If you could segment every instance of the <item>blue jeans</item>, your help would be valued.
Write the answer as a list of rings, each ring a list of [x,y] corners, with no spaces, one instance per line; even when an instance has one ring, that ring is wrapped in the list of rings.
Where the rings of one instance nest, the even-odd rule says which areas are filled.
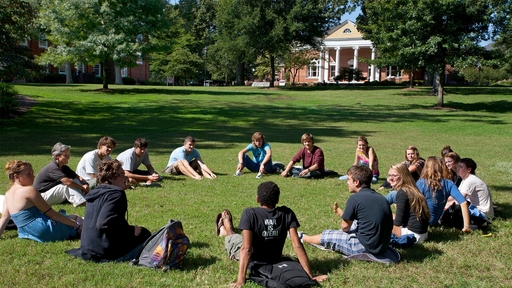
[[[257,163],[252,160],[247,154],[244,154],[243,163],[244,166],[249,170],[253,172],[259,172],[260,167],[261,163]],[[264,166],[266,173],[273,173],[275,172],[277,168],[272,165],[272,161],[270,159]]]
[[[393,190],[389,192],[385,197],[389,204],[390,205],[396,203],[396,199],[397,191]]]

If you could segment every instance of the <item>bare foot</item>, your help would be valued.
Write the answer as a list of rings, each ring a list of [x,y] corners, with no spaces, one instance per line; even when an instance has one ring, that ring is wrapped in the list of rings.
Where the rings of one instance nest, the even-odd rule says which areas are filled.
[[[232,216],[229,210],[227,209],[225,209],[222,213],[223,229],[224,227],[226,235],[230,235],[235,233],[234,230],[232,220]]]

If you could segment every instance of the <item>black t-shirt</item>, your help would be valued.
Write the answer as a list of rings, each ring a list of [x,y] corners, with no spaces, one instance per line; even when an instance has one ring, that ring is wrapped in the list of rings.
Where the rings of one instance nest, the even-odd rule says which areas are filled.
[[[422,234],[427,232],[430,219],[429,218],[418,221],[415,214],[411,210],[409,199],[406,193],[401,189],[397,191],[396,200],[396,213],[394,221],[394,225],[403,227],[407,228],[413,232],[418,234]]]
[[[63,165],[60,169],[57,163],[54,159],[53,161],[41,169],[41,170],[37,175],[35,181],[33,185],[35,189],[41,193],[43,193],[60,184],[62,184],[61,179],[66,177],[72,179],[76,179],[77,175],[69,166]]]
[[[357,220],[358,227],[356,234],[358,239],[368,252],[375,254],[379,254],[385,252],[389,244],[393,225],[392,213],[389,204],[384,196],[369,188],[363,188],[356,193],[350,196],[347,202],[342,218],[348,220]]]
[[[257,261],[267,263],[274,263],[279,262],[282,256],[282,252],[289,228],[298,228],[300,225],[293,211],[289,208],[285,206],[281,206],[274,209],[258,208],[247,208],[243,211],[239,226],[239,229],[252,231],[252,244],[253,252],[251,257],[251,261]]]

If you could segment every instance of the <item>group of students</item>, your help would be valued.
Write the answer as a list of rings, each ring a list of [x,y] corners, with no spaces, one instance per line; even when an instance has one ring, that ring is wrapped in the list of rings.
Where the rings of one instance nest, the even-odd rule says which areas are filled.
[[[412,145],[405,150],[405,161],[390,166],[385,184],[394,189],[385,197],[370,188],[379,176],[377,153],[364,137],[358,137],[354,164],[340,180],[347,180],[350,195],[344,210],[334,201],[333,213],[341,219],[341,230],[324,230],[320,234],[310,235],[298,231],[299,223],[293,211],[285,206],[277,206],[281,189],[272,181],[260,183],[257,190],[258,207],[245,209],[238,226],[242,234],[235,234],[232,215],[228,209],[218,214],[215,221],[217,236],[225,236],[225,247],[230,259],[239,260],[238,280],[231,287],[241,287],[245,282],[246,272],[257,263],[280,263],[287,234],[291,241],[303,270],[312,280],[323,281],[327,275],[312,276],[308,258],[302,243],[307,243],[347,255],[360,253],[381,254],[387,251],[391,236],[413,235],[417,244],[426,241],[428,225],[436,225],[444,209],[455,200],[462,208],[464,223],[463,232],[470,232],[469,214],[470,206],[480,211],[490,219],[494,217],[492,199],[485,183],[475,175],[476,163],[468,158],[461,159],[454,151],[448,151],[441,159],[433,156],[425,160],[419,157],[418,150]],[[123,152],[115,159],[109,157],[117,142],[110,137],[101,137],[97,149],[85,154],[79,162],[76,173],[68,166],[70,147],[61,143],[56,143],[52,150],[53,160],[35,177],[31,163],[16,160],[8,162],[5,168],[12,185],[5,195],[0,223],[0,236],[10,218],[17,224],[19,237],[42,242],[81,238],[81,247],[68,253],[87,260],[98,261],[126,261],[134,258],[141,249],[144,242],[151,234],[146,228],[130,225],[125,218],[127,207],[126,189],[137,183],[152,184],[161,179],[149,161],[148,144],[142,137],[136,140],[133,147]],[[272,150],[261,133],[257,132],[252,136],[252,143],[238,153],[238,162],[235,175],[240,176],[244,167],[259,174],[280,172],[283,177],[291,176],[320,179],[326,173],[322,149],[314,145],[313,135],[307,133],[301,136],[302,147],[286,166],[272,162]],[[217,177],[202,160],[195,146],[195,138],[188,136],[183,145],[172,152],[165,173],[182,174],[198,180],[204,177],[213,178]],[[55,212],[50,205],[67,201],[76,206],[86,203],[85,220],[77,215],[68,215],[63,211]],[[396,214],[391,213],[391,203],[396,203]],[[137,169],[142,164],[146,165],[147,171]],[[302,167],[293,166],[302,159]],[[247,155],[248,151],[253,153],[252,159]]]

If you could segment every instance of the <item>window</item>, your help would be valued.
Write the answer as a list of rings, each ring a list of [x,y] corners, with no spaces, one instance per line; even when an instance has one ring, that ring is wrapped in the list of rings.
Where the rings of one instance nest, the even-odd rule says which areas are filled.
[[[143,63],[142,54],[139,52],[137,52],[138,58],[136,63],[140,65],[144,64]]]
[[[121,71],[121,77],[126,77],[130,76],[128,74],[128,68],[126,67],[124,68],[122,68]]]
[[[337,76],[336,73],[336,65],[335,63],[331,63],[330,68],[330,77],[333,77]]]
[[[85,67],[83,63],[77,63],[75,67],[76,69],[76,74],[79,75],[79,73],[84,73],[85,71]]]
[[[24,39],[24,40],[20,42],[20,45],[23,46],[28,46],[28,39]]]
[[[61,74],[66,74],[65,70],[65,66],[59,66],[58,69],[58,73]]]
[[[343,34],[351,34],[352,32],[350,28],[347,28],[343,30]]]
[[[48,42],[44,34],[41,34],[39,38],[39,47],[42,48],[47,48],[48,46]]]
[[[97,64],[95,65],[94,66],[94,76],[101,77],[101,64]]]
[[[319,69],[318,64],[319,66],[319,61],[315,59],[311,61],[310,65],[308,65],[307,70],[307,78],[318,78],[319,74]]]
[[[398,69],[397,66],[389,66],[387,67],[386,76],[388,78],[393,78],[397,77],[398,78],[402,77],[402,73],[401,69]]]

